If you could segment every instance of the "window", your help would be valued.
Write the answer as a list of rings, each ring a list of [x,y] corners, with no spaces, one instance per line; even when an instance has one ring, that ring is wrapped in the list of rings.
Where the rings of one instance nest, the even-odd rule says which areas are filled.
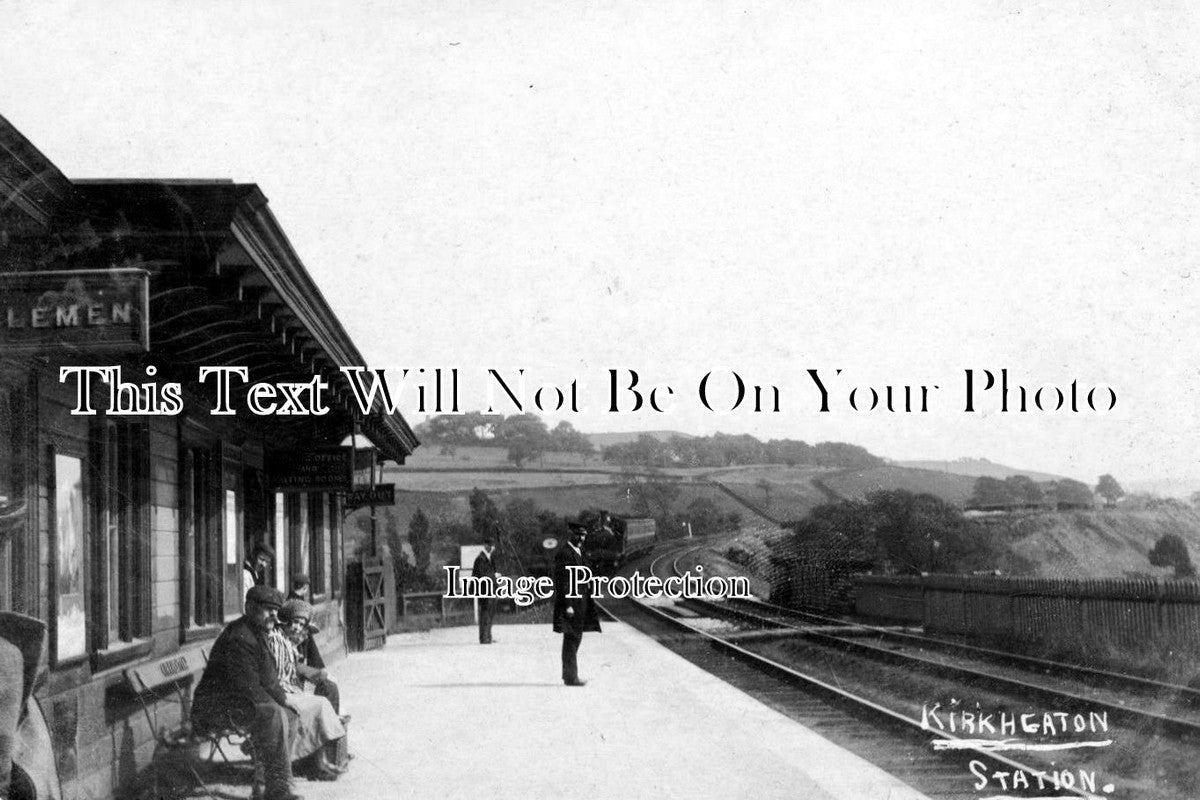
[[[241,615],[244,609],[243,585],[241,578],[242,567],[239,546],[242,535],[242,506],[238,490],[228,486],[241,484],[240,475],[227,467],[226,476],[226,488],[223,494],[223,527],[224,619],[229,620]]]
[[[323,596],[326,592],[325,569],[325,561],[328,550],[329,530],[326,513],[326,496],[322,493],[312,493],[308,495],[309,505],[308,519],[311,540],[309,550],[311,557],[311,567],[309,571],[311,593],[313,597]]]
[[[290,578],[287,574],[290,549],[288,545],[288,523],[289,515],[287,498],[292,496],[277,491],[274,495],[274,537],[275,561],[274,565],[275,575],[274,586],[286,589],[290,588]]]
[[[221,498],[216,447],[202,446],[185,446],[182,454],[180,503],[181,507],[181,556],[183,587],[181,594],[184,606],[181,617],[186,627],[201,627],[221,623],[224,619],[222,577],[224,573],[224,555],[221,536],[222,526],[220,515]]]
[[[91,542],[94,612],[93,645],[98,651],[150,635],[149,585],[150,569],[150,542],[148,518],[149,470],[149,450],[148,429],[145,424],[121,419],[106,418],[97,422],[93,429],[90,461],[93,529],[96,533]]]
[[[337,496],[331,493],[328,497],[328,516],[330,535],[330,587],[332,592],[335,596],[342,591],[342,562],[341,507]]]
[[[84,463],[81,457],[52,452],[55,545],[54,549],[52,611],[55,623],[53,632],[51,657],[55,665],[84,656],[87,651],[87,622],[84,581],[84,528],[86,513],[84,487]]]
[[[36,562],[31,566],[30,561],[37,549],[31,546],[31,532],[28,478],[31,473],[28,462],[32,427],[28,414],[28,387],[24,379],[7,382],[0,378],[0,610],[13,610],[36,616],[40,615],[36,606],[37,599],[29,576],[35,574]],[[21,374],[14,368],[6,374],[16,377]]]

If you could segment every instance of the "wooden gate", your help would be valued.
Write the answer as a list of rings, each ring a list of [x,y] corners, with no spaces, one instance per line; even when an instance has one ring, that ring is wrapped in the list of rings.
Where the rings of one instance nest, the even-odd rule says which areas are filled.
[[[361,651],[379,648],[385,644],[387,630],[386,613],[388,598],[386,575],[382,559],[375,558],[348,565],[347,606],[347,623],[348,643],[352,650]]]

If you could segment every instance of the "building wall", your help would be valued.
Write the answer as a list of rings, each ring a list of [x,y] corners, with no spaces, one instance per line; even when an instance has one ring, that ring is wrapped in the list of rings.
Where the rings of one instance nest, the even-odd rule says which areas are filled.
[[[149,607],[149,635],[130,647],[137,657],[112,665],[98,664],[94,653],[65,665],[55,663],[51,652],[46,681],[35,694],[48,721],[65,798],[108,798],[126,795],[147,767],[155,750],[155,735],[125,677],[125,669],[184,650],[210,647],[221,625],[217,624],[202,630],[186,629],[181,618],[182,576],[190,566],[189,554],[181,553],[181,447],[185,422],[173,417],[155,417],[148,420],[148,482],[145,536],[149,537],[149,574],[146,584]],[[93,417],[70,415],[75,400],[70,389],[57,381],[57,365],[53,364],[39,372],[37,403],[36,493],[38,498],[36,586],[27,588],[36,599],[36,615],[55,626],[52,572],[54,560],[52,453],[63,448],[86,449]],[[317,640],[329,662],[345,654],[342,598],[327,591],[323,602],[316,605],[314,622],[323,629]],[[264,445],[245,429],[243,420],[203,420],[220,441],[236,441],[247,465],[261,470]],[[158,729],[178,727],[182,711],[171,692],[152,704],[152,716]],[[329,546],[320,555],[329,574]],[[341,526],[331,525],[331,536],[339,532]],[[245,557],[239,540],[238,560]],[[225,610],[227,618],[241,612]]]

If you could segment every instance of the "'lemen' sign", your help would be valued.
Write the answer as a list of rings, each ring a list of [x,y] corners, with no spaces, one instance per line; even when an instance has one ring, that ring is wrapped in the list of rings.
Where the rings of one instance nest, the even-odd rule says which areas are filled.
[[[148,351],[149,344],[148,272],[136,268],[27,272],[0,274],[0,353],[39,353],[63,349],[94,352]]]

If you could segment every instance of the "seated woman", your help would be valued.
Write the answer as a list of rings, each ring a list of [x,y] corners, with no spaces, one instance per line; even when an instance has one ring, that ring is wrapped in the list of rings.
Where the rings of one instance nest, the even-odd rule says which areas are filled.
[[[277,668],[280,684],[290,700],[294,701],[298,714],[291,746],[290,756],[295,765],[294,771],[316,780],[335,780],[345,770],[338,767],[327,757],[327,746],[346,735],[345,727],[327,698],[304,693],[302,680],[297,671],[297,652],[295,646],[284,633],[289,624],[281,619],[281,625],[272,629],[266,640]]]
[[[327,670],[313,635],[320,632],[319,628],[312,624],[313,607],[301,598],[291,598],[284,604],[279,613],[282,630],[297,650],[297,671],[302,684],[307,682],[312,684],[316,695],[326,697],[341,717],[343,724],[348,724],[349,716],[340,713],[340,693],[337,683]]]

